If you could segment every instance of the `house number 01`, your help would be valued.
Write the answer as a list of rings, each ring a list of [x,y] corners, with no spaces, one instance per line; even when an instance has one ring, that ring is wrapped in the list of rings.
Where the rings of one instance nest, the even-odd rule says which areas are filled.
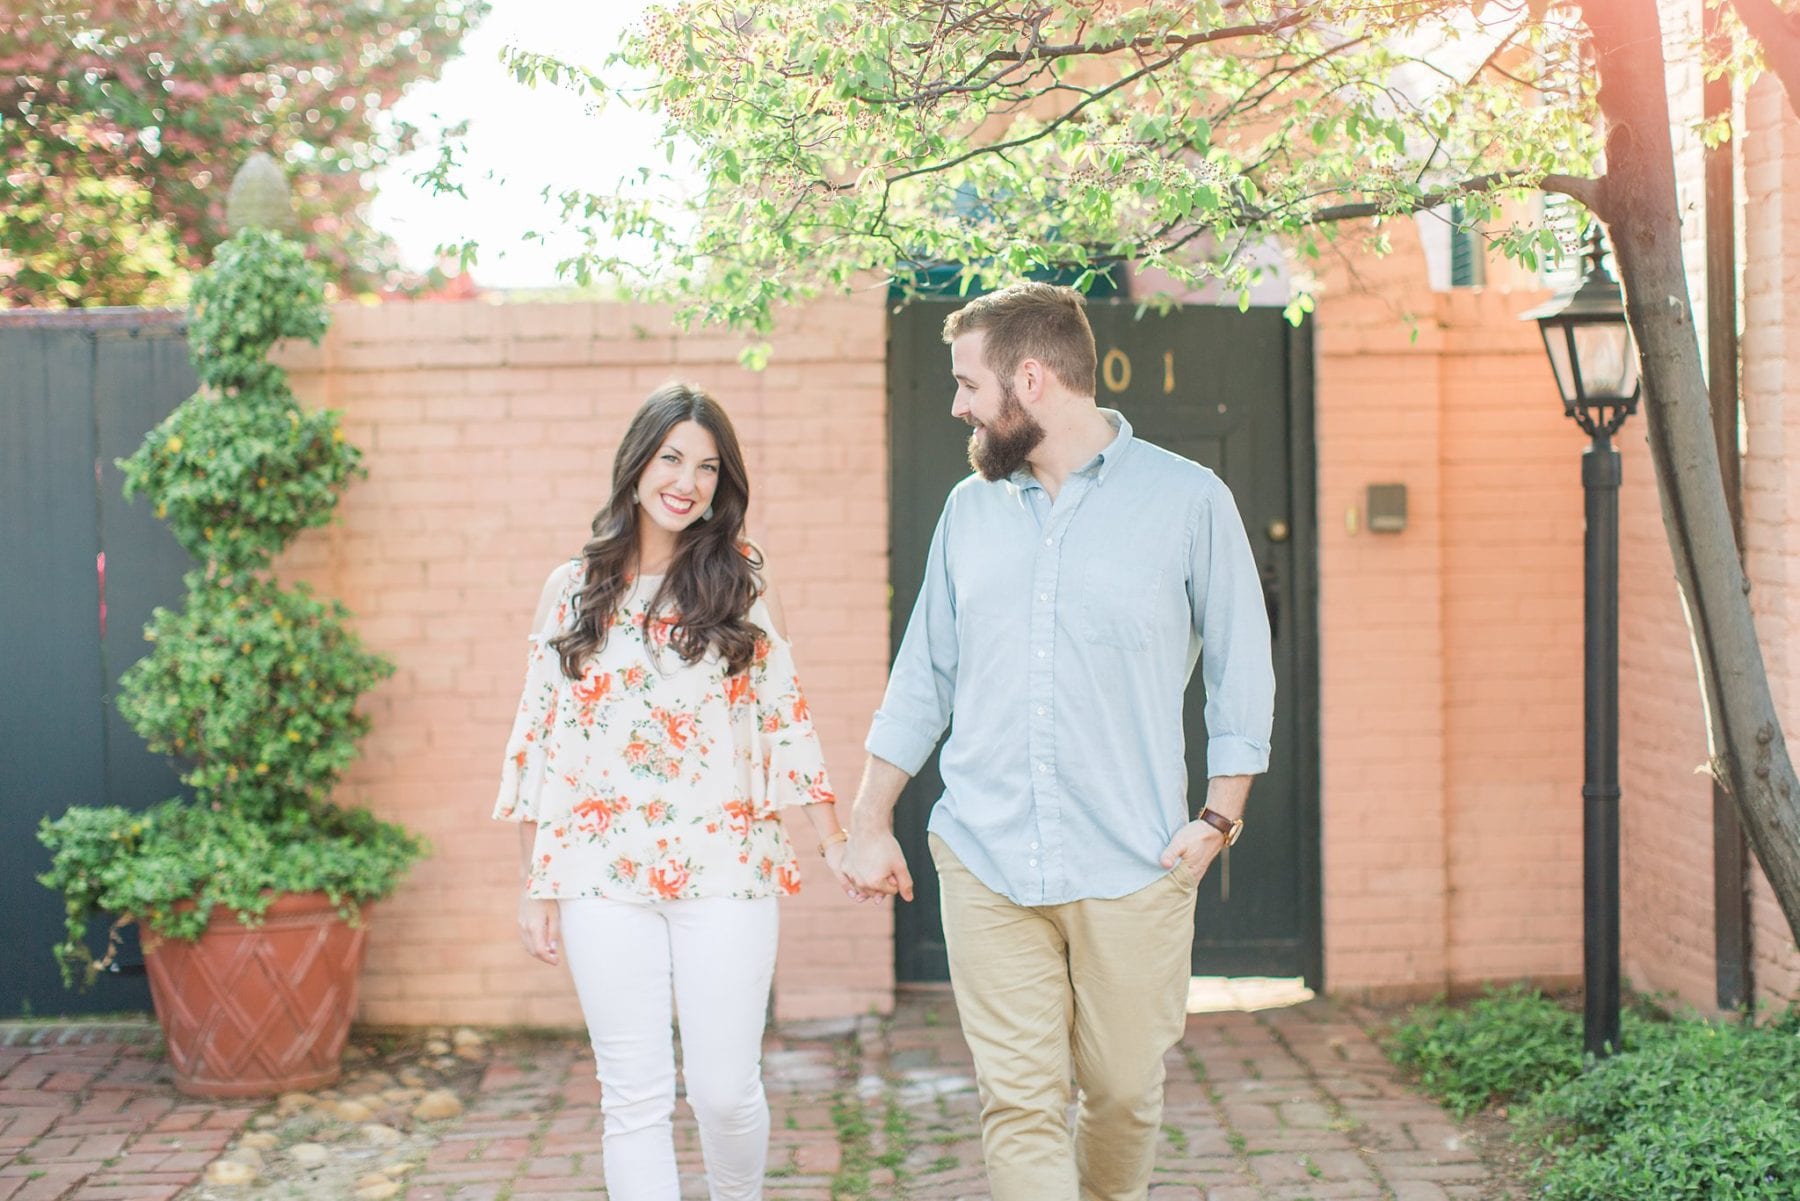
[[[1116,347],[1108,349],[1101,361],[1101,380],[1108,391],[1115,394],[1124,392],[1130,385],[1132,374],[1131,360],[1126,353]],[[1172,393],[1175,385],[1173,352],[1165,350],[1162,356],[1163,373],[1162,390],[1165,394]]]

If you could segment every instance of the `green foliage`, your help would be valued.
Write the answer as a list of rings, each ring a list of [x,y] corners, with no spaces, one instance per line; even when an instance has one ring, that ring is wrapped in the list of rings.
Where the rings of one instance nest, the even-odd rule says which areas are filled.
[[[1670,1024],[1664,1036],[1638,1049],[1605,1060],[1536,1098],[1521,1118],[1521,1127],[1549,1152],[1540,1170],[1543,1201],[1584,1201],[1598,1197],[1672,1201],[1784,1201],[1800,1195],[1800,1023],[1792,1016],[1762,1027],[1689,1020]]]
[[[349,615],[340,603],[318,601],[304,585],[287,590],[258,575],[209,578],[191,571],[186,604],[179,611],[157,608],[145,635],[155,648],[123,674],[119,710],[152,750],[177,757],[186,767],[181,779],[203,800],[270,817],[288,807],[326,801],[369,723],[354,707],[359,694],[392,672],[391,665],[366,651],[345,624]]]
[[[611,195],[571,190],[559,197],[566,222],[621,253],[578,256],[565,265],[576,280],[610,272],[670,297],[686,317],[766,331],[777,308],[822,291],[848,289],[872,270],[908,287],[922,264],[960,264],[967,285],[1055,270],[1087,282],[1128,263],[1188,285],[1215,284],[1244,302],[1270,269],[1269,245],[1293,250],[1289,317],[1299,321],[1310,303],[1310,265],[1346,239],[1380,252],[1394,217],[1461,202],[1469,223],[1522,263],[1546,252],[1534,211],[1503,207],[1546,184],[1576,186],[1595,169],[1601,145],[1594,79],[1579,10],[1569,4],[1511,3],[1484,9],[1478,21],[1461,0],[1382,5],[1340,0],[1302,5],[1183,0],[960,6],[952,19],[932,0],[850,6],[838,0],[684,0],[652,6],[615,57],[594,70],[552,55],[510,52],[518,79],[655,113],[678,173],[630,179]]]
[[[344,606],[272,579],[270,562],[301,530],[328,522],[342,487],[359,471],[360,454],[344,440],[336,413],[302,411],[267,353],[284,336],[317,340],[324,331],[323,283],[298,246],[269,231],[246,229],[229,240],[194,288],[189,346],[203,387],[157,427],[123,467],[127,497],[143,493],[202,566],[186,575],[187,601],[179,611],[158,608],[145,632],[154,648],[121,677],[119,711],[153,750],[176,757],[194,799],[168,801],[146,813],[76,807],[39,830],[55,858],[40,882],[64,894],[67,932],[57,952],[67,980],[92,976],[111,955],[95,960],[84,939],[100,912],[142,922],[161,937],[195,938],[217,904],[254,918],[279,892],[323,890],[345,906],[387,895],[424,848],[418,839],[361,811],[339,809],[329,799],[369,722],[356,708],[357,696],[393,671],[390,664],[366,650],[348,627]]]
[[[410,84],[437,76],[488,7],[479,0],[264,0],[249,5],[205,0],[9,0],[0,6],[0,237],[9,264],[0,275],[0,306],[128,305],[178,302],[225,235],[224,179],[250,151],[268,151],[293,173],[299,220],[335,279],[354,289],[398,281],[391,245],[367,224],[369,185],[377,169],[412,148],[417,131],[392,117],[392,105]]]
[[[337,412],[303,412],[283,385],[270,391],[265,380],[264,389],[229,398],[201,392],[171,412],[130,458],[121,461],[127,498],[148,494],[178,541],[190,554],[228,569],[260,567],[302,530],[328,523],[342,485],[360,472],[360,452],[343,439]]]
[[[1515,986],[1490,992],[1465,1005],[1431,1004],[1418,1007],[1388,1035],[1388,1053],[1396,1062],[1418,1074],[1421,1086],[1462,1118],[1488,1105],[1528,1097],[1580,1074],[1583,1062],[1582,1016],[1530,988]],[[1643,1027],[1633,1013],[1621,1033],[1628,1043]]]
[[[226,391],[252,389],[278,370],[266,362],[267,353],[283,338],[303,338],[316,344],[327,329],[323,272],[307,261],[301,245],[267,229],[247,228],[220,245],[212,269],[194,284],[189,319],[190,339],[203,351],[195,356],[195,368],[202,383]]]
[[[170,414],[120,466],[125,474],[125,495],[147,494],[188,553],[223,570],[261,568],[300,531],[328,522],[341,487],[359,471],[360,452],[344,440],[337,412],[302,412],[289,389],[285,373],[266,358],[282,337],[318,341],[326,328],[323,278],[297,245],[270,231],[249,229],[222,244],[215,267],[196,281],[188,329],[202,390]]]
[[[1628,1009],[1622,1016],[1623,1051],[1606,1059],[1583,1061],[1580,1014],[1532,990],[1513,986],[1459,1007],[1437,1003],[1417,1008],[1389,1034],[1389,1056],[1419,1074],[1421,1084],[1460,1118],[1492,1103],[1511,1102],[1516,1131],[1541,1149],[1534,1196],[1546,1201],[1630,1198],[1634,1201],[1773,1201],[1800,1196],[1800,1014],[1761,1026],[1716,1023],[1690,1017],[1666,1021]]]
[[[87,942],[90,920],[98,913],[127,915],[158,936],[197,939],[217,905],[253,922],[282,893],[322,891],[350,918],[361,903],[386,897],[423,848],[421,841],[396,825],[378,820],[366,811],[324,804],[288,811],[271,820],[256,820],[233,808],[169,800],[141,813],[114,807],[71,807],[61,819],[43,821],[38,836],[53,852],[51,869],[38,880],[65,897],[66,933],[55,949],[66,982],[91,977],[107,963],[119,930],[115,924],[106,952],[96,959]]]

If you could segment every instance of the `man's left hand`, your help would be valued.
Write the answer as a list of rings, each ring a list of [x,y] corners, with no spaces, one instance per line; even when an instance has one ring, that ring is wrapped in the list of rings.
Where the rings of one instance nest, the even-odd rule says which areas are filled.
[[[1223,834],[1208,823],[1195,820],[1181,827],[1161,853],[1160,862],[1165,869],[1173,870],[1178,861],[1185,861],[1196,880],[1201,879],[1212,862],[1225,845]]]

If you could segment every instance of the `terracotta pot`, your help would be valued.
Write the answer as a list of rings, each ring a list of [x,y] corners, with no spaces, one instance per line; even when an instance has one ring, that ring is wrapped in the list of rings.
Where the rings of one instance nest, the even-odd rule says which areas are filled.
[[[356,998],[365,945],[366,920],[354,926],[344,921],[323,893],[284,895],[273,903],[260,926],[246,927],[226,910],[216,908],[200,940],[147,939],[145,959],[154,1006],[162,1027],[178,1091],[204,1097],[241,1097],[310,1090],[330,1085],[337,1077]]]

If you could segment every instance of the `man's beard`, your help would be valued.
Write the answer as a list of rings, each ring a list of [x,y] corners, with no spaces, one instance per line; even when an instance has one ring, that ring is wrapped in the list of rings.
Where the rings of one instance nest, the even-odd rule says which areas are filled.
[[[1008,478],[1025,466],[1029,455],[1045,438],[1045,430],[1024,409],[1010,385],[1001,383],[1001,405],[997,422],[985,425],[985,438],[981,429],[972,432],[968,445],[968,456],[971,467],[989,482]]]

